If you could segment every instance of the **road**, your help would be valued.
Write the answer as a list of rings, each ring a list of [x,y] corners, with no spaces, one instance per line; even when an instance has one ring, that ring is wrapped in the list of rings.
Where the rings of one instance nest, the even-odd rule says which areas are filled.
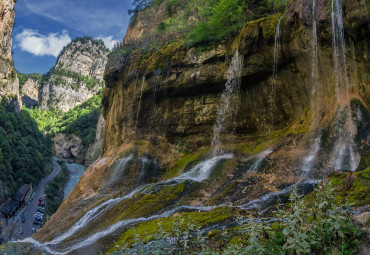
[[[45,185],[51,180],[59,174],[60,170],[60,166],[53,160],[52,161],[54,168],[54,170],[52,174],[41,180],[41,181],[37,187],[34,191],[34,196],[33,200],[30,201],[30,204],[25,207],[24,211],[25,223],[21,223],[19,216],[18,217],[18,225],[20,225],[23,230],[23,235],[21,235],[22,239],[29,237],[32,235],[33,222],[34,214],[36,213],[38,205],[38,199],[45,196],[44,191]]]

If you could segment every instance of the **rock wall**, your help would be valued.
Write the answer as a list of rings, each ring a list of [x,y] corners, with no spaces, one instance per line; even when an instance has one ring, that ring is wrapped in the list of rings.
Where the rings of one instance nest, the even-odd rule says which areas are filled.
[[[64,49],[58,58],[57,64],[49,74],[47,81],[43,84],[40,90],[39,101],[39,106],[43,109],[49,109],[54,104],[59,110],[67,111],[75,106],[84,102],[95,94],[104,87],[103,74],[109,51],[103,44],[91,39],[81,38],[73,41],[67,46]]]
[[[12,101],[15,105],[17,110],[20,110],[21,106],[21,101],[19,95],[19,83],[18,78],[16,72],[14,68],[12,56],[12,34],[14,23],[15,12],[14,10],[15,0],[0,0],[0,45],[1,49],[0,54],[0,96],[5,98],[8,102]]]
[[[68,161],[73,162],[81,163],[81,158],[84,148],[81,139],[75,135],[57,134],[56,136],[52,138],[52,139],[54,146],[54,151],[53,155],[54,155],[58,158],[64,159]]]
[[[236,102],[236,113],[225,132],[221,132],[221,151],[233,153],[233,158],[221,163],[211,177],[180,196],[178,205],[199,206],[225,204],[232,205],[243,205],[266,194],[280,191],[298,182],[320,179],[334,170],[333,155],[338,137],[348,135],[343,133],[346,117],[354,122],[355,157],[362,154],[362,158],[366,158],[366,146],[369,142],[369,79],[368,42],[370,35],[366,29],[368,21],[363,12],[362,1],[353,0],[344,2],[344,22],[348,79],[348,95],[342,98],[344,87],[337,88],[334,67],[332,42],[331,17],[327,10],[330,0],[319,0],[316,13],[318,28],[318,74],[316,91],[312,76],[313,57],[311,0],[298,0],[292,2],[281,20],[281,36],[277,62],[277,75],[273,81],[273,73],[276,25],[282,13],[247,23],[237,37],[221,43],[206,52],[186,48],[175,42],[159,50],[148,52],[134,51],[128,54],[112,53],[105,70],[106,87],[103,98],[103,115],[106,122],[102,152],[99,159],[88,168],[77,186],[57,212],[36,236],[38,240],[46,241],[68,229],[73,223],[59,221],[66,214],[77,220],[87,210],[86,205],[127,194],[140,184],[144,159],[150,159],[158,164],[160,171],[156,168],[150,168],[154,176],[149,182],[165,180],[183,173],[199,163],[214,156],[215,151],[211,144],[226,83],[228,79],[231,60],[237,51],[244,56],[240,80],[240,93]],[[108,210],[109,219],[99,217],[95,226],[100,229],[102,222],[108,228],[117,218],[148,217],[152,213],[134,214],[142,208],[148,209],[145,204],[134,204],[131,208]],[[315,165],[309,175],[302,170],[311,157],[315,158]],[[126,168],[116,167],[131,155],[132,159]],[[252,172],[253,164],[262,157],[261,168]],[[81,230],[88,236],[94,228]],[[320,139],[319,149],[311,148]],[[139,29],[132,38],[140,37]],[[121,169],[123,176],[116,177]],[[113,242],[107,238],[101,242]],[[166,199],[154,197],[162,202]],[[130,211],[127,217],[121,216]]]
[[[41,85],[40,82],[31,78],[29,79],[28,79],[22,87],[21,92],[22,103],[28,108],[38,106],[39,96],[40,89]]]
[[[105,125],[106,123],[102,114],[101,114],[98,121],[96,129],[96,135],[95,142],[91,145],[89,147],[86,154],[85,159],[85,165],[87,166],[91,165],[94,161],[98,159],[100,155],[103,142],[104,135],[104,131]]]

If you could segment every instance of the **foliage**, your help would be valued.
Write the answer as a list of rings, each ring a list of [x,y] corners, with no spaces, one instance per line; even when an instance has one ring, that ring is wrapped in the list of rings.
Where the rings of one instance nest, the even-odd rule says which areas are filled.
[[[195,5],[201,21],[189,35],[190,43],[194,45],[199,44],[208,44],[225,39],[227,39],[234,35],[241,29],[246,21],[244,13],[246,8],[245,2],[241,0],[232,0],[210,1],[200,0],[202,1],[196,1],[199,5]]]
[[[25,251],[24,247],[22,247],[22,245],[15,243],[7,243],[9,244],[5,244],[1,246],[0,247],[0,254],[5,255],[21,255],[26,254]]]
[[[90,90],[97,86],[103,87],[105,82],[94,78],[90,78],[87,76],[80,75],[80,74],[75,72],[63,69],[54,69],[47,75],[51,76],[52,75],[56,75],[56,77],[54,83],[58,85],[64,85],[64,86],[68,85],[72,86],[73,89],[78,90],[80,86],[78,84],[82,82],[85,83],[86,87]],[[72,78],[75,81],[71,83],[68,82],[64,79],[62,77]]]
[[[335,198],[335,190],[327,182],[317,188],[313,201],[309,204],[299,196],[295,189],[290,196],[290,208],[283,210],[279,208],[275,213],[274,217],[277,221],[273,224],[264,222],[257,218],[240,218],[238,227],[231,229],[229,233],[240,236],[241,240],[234,244],[227,232],[220,234],[221,232],[208,233],[206,237],[202,233],[199,223],[194,224],[191,219],[185,219],[179,216],[172,221],[170,228],[163,222],[158,222],[159,230],[144,235],[135,233],[133,244],[117,245],[113,254],[148,254],[149,250],[151,254],[354,254],[358,249],[358,244],[362,236],[361,231],[351,222],[348,205],[339,204]],[[229,245],[221,252],[212,250],[209,246],[210,242],[207,239],[215,235],[217,238],[228,239]]]
[[[54,214],[62,202],[63,200],[63,194],[62,190],[69,178],[69,175],[67,167],[64,161],[58,161],[58,164],[61,165],[61,170],[59,174],[45,186],[46,200],[46,204],[47,204],[45,213],[47,218]]]
[[[28,183],[36,183],[48,174],[44,166],[51,156],[51,147],[52,145],[50,137],[46,137],[39,131],[36,123],[31,117],[27,111],[23,111],[16,113],[13,105],[0,105],[0,182],[4,185],[0,196],[0,200],[4,199],[12,194],[22,185]]]
[[[121,248],[117,246],[115,251],[112,254],[151,254],[192,254],[193,250],[201,251],[199,250],[206,251],[205,240],[200,231],[200,226],[195,224],[190,218],[184,219],[185,218],[176,217],[171,220],[170,229],[166,231],[161,221],[158,221],[158,231],[146,236],[143,240],[139,234],[135,233],[133,247],[128,246]],[[150,245],[146,245],[149,243],[150,241]]]
[[[204,49],[223,40],[227,40],[233,38],[241,29],[246,22],[263,18],[278,12],[282,12],[288,3],[288,0],[191,0],[187,1],[179,0],[167,0],[165,3],[165,8],[168,18],[167,20],[159,24],[157,30],[157,35],[152,33],[143,35],[138,41],[121,43],[117,44],[113,51],[118,51],[122,49],[145,48],[150,48],[157,47],[156,41],[160,40],[162,46],[177,41],[182,41],[186,46],[191,47],[195,46]],[[133,26],[137,19],[137,13],[146,9],[164,2],[164,0],[135,0],[134,3],[135,8],[128,12],[132,15],[131,24]]]
[[[24,108],[38,124],[40,130],[51,135],[58,133],[75,134],[81,138],[86,147],[95,141],[96,127],[101,112],[102,104],[101,106],[102,90],[100,92],[82,104],[77,106],[65,113],[60,112],[53,106],[50,111],[47,111],[37,108],[30,109]]]
[[[29,74],[25,74],[17,72],[17,74],[19,81],[19,89],[21,90],[23,86],[26,82],[27,80],[31,79],[35,81],[39,81],[41,85],[41,81],[43,80],[43,76],[42,75],[37,73]]]

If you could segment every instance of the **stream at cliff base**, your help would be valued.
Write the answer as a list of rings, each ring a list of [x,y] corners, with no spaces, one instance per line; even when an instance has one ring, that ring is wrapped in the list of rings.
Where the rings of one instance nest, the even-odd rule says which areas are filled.
[[[75,187],[83,174],[86,168],[85,166],[77,164],[66,164],[68,168],[69,172],[69,176],[70,178],[64,190],[64,196],[63,200],[65,200],[70,193]]]

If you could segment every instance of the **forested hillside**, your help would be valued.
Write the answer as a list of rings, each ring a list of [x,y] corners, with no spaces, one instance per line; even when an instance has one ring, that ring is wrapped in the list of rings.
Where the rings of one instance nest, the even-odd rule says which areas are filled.
[[[0,196],[1,201],[12,195],[19,188],[24,184],[37,183],[49,173],[52,171],[52,167],[46,168],[45,165],[50,163],[52,141],[49,136],[45,137],[38,129],[37,123],[32,118],[27,111],[15,112],[14,105],[1,104],[0,109]]]

